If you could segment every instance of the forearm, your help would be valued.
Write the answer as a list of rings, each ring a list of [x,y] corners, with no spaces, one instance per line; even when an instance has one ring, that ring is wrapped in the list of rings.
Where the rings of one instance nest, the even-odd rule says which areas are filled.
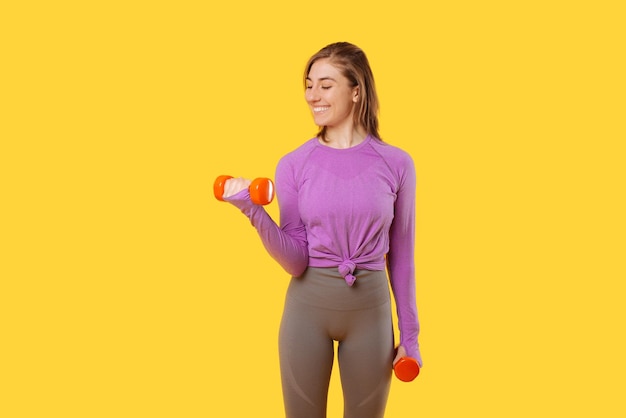
[[[388,256],[388,269],[393,293],[396,305],[398,320],[398,328],[400,332],[400,343],[405,349],[408,356],[416,358],[421,367],[422,363],[418,339],[420,329],[416,301],[414,266],[412,262],[407,262],[408,259],[412,260],[412,255],[407,255],[411,258],[404,258],[397,253],[397,257],[392,256]]]
[[[279,227],[262,206],[251,203],[248,190],[244,190],[231,197],[224,199],[239,208],[243,214],[249,218],[251,223],[256,230],[263,244],[270,256],[276,260],[283,268],[288,273],[293,276],[298,277],[304,272],[308,264],[308,251],[307,247],[306,236],[295,230],[293,231],[283,229]]]

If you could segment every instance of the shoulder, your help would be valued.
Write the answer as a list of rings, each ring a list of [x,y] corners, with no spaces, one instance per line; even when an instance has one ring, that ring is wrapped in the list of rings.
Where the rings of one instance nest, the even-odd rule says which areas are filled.
[[[315,149],[317,142],[317,138],[311,138],[297,148],[289,152],[279,159],[277,166],[277,175],[284,174],[287,172],[294,172],[297,168],[301,167],[311,153]]]
[[[391,167],[414,170],[414,163],[410,154],[403,149],[374,138],[370,142],[372,147],[386,162]]]
[[[279,164],[291,163],[300,161],[307,158],[307,157],[315,147],[317,142],[317,138],[313,138],[308,140],[297,148],[289,152],[285,155],[279,160]]]

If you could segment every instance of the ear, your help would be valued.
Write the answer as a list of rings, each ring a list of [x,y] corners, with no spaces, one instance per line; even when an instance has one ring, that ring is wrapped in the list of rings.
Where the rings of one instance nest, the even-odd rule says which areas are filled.
[[[358,85],[353,88],[353,101],[354,103],[358,102],[359,98],[359,94],[360,90]]]

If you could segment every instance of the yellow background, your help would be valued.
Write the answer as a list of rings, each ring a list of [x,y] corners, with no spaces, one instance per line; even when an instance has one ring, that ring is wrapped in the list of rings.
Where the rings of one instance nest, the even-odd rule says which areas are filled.
[[[264,251],[248,221],[232,206],[213,200],[211,186],[216,175],[272,176],[278,159],[316,133],[302,96],[301,73],[307,58],[327,43],[347,39],[363,48],[369,56],[379,87],[383,139],[408,151],[415,160],[418,178],[417,279],[424,369],[413,384],[393,383],[387,417],[624,417],[624,375],[625,183],[624,14],[617,1],[309,1],[236,2],[180,1],[14,2],[0,6],[0,156],[2,213],[0,235],[0,417],[283,417],[276,340],[287,276]],[[329,417],[341,417],[341,389],[335,372],[330,392]],[[267,209],[277,216],[276,202]]]

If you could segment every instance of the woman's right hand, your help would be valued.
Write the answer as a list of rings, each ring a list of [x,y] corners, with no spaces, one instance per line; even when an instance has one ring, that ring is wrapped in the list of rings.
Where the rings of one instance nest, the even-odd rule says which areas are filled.
[[[248,189],[252,181],[247,179],[239,177],[241,178],[232,178],[227,180],[224,185],[224,189],[223,198],[227,198],[236,194],[243,190]]]

